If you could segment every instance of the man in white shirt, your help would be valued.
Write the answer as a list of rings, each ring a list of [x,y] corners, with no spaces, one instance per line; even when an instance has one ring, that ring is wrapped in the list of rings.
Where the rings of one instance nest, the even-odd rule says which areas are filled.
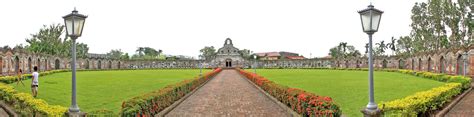
[[[31,88],[33,97],[36,97],[38,92],[39,80],[38,82],[39,74],[37,71],[38,69],[35,65],[34,70],[34,72],[32,74],[32,81]]]

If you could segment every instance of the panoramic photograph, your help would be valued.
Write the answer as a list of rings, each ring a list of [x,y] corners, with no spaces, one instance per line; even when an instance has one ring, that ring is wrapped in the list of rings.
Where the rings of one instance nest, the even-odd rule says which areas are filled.
[[[474,75],[474,0],[411,0],[405,1],[385,0],[157,0],[6,0],[0,2],[0,104],[0,117],[474,117],[474,95],[472,79]]]

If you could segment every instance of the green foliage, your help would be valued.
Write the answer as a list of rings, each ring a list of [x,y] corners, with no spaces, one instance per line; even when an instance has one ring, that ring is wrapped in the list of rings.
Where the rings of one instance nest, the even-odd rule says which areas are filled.
[[[13,87],[3,83],[0,83],[0,99],[13,106],[16,112],[22,116],[32,116],[36,115],[36,116],[40,115],[45,116],[64,116],[67,111],[67,108],[65,107],[60,106],[56,105],[49,105],[45,101],[41,99],[37,99],[33,97],[29,94],[16,91]]]
[[[434,88],[427,91],[418,92],[414,94],[404,98],[391,101],[387,102],[383,102],[379,104],[379,105],[386,116],[417,116],[420,114],[424,115],[431,111],[435,111],[440,108],[446,103],[450,101],[453,97],[461,93],[461,83],[449,83],[439,87]]]
[[[66,56],[71,56],[70,52],[72,44],[72,40],[66,38],[62,39],[61,37],[64,31],[64,25],[58,24],[53,24],[49,26],[44,25],[43,28],[41,28],[39,32],[35,34],[31,34],[30,38],[26,39],[26,41],[29,45],[25,46],[25,49],[31,52],[36,53],[41,53],[53,55]],[[86,56],[88,52],[89,48],[87,44],[81,43],[77,43],[76,47],[77,51],[77,57],[81,58]]]
[[[215,50],[214,46],[210,46],[210,47],[208,46],[206,46],[200,50],[200,53],[202,53],[198,56],[202,57],[206,60],[211,60],[217,55],[216,48]]]
[[[120,113],[123,116],[153,116],[172,104],[176,101],[183,97],[207,81],[223,69],[219,68],[211,72],[207,73],[201,77],[190,80],[186,80],[175,84],[169,85],[165,87],[155,91],[141,95],[141,96],[134,97],[125,101],[123,101],[122,106]]]
[[[141,60],[145,59],[146,60],[164,60],[165,58],[163,54],[162,56],[163,51],[161,50],[157,50],[153,48],[149,47],[138,47],[136,51],[137,53],[138,54],[134,54],[131,58],[132,59],[138,60],[137,59]],[[123,56],[122,54],[122,58],[125,58],[124,54]],[[127,54],[126,54],[127,56],[129,55]]]
[[[411,26],[412,30],[410,36],[401,36],[398,46],[403,49],[399,51],[398,50],[397,54],[408,55],[413,54],[419,52],[424,52],[435,51],[444,48],[458,48],[471,46],[473,37],[472,12],[473,8],[474,1],[470,0],[431,0],[427,2],[416,3],[412,9],[412,14],[411,18],[412,22]],[[449,35],[448,32],[452,32]]]
[[[348,43],[346,42],[342,42],[338,44],[340,45],[334,47],[329,50],[329,55],[337,59],[342,59],[352,57],[360,57],[361,55],[361,53],[357,50],[356,50],[354,46],[346,44]]]
[[[113,59],[119,59],[128,60],[129,58],[129,57],[128,53],[121,52],[123,51],[120,49],[112,49],[110,52],[106,53],[107,56]]]
[[[247,49],[242,49],[244,50],[239,50],[239,53],[243,58],[248,60],[249,59],[253,59],[252,56],[252,55],[251,51]]]

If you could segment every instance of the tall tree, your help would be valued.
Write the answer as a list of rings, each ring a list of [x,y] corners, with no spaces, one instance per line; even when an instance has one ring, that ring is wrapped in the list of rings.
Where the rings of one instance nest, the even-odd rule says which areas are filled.
[[[216,55],[217,54],[216,52],[216,48],[215,50],[214,46],[206,46],[200,50],[200,54],[201,53],[199,56],[204,58],[205,60],[209,60],[213,59]]]
[[[239,50],[239,54],[245,59],[252,59],[251,56],[252,58],[251,51],[247,49],[242,49],[244,50]]]
[[[62,33],[63,35],[64,29],[64,25],[58,24],[53,24],[48,26],[44,25],[43,28],[41,28],[39,32],[35,34],[31,34],[31,37],[26,39],[26,42],[29,44],[25,47],[28,51],[32,52],[37,53],[42,53],[54,55],[66,56],[70,56],[72,42],[70,39],[66,38],[61,38]],[[88,48],[87,44],[81,43],[77,43],[77,57],[85,57],[88,52],[89,48]]]

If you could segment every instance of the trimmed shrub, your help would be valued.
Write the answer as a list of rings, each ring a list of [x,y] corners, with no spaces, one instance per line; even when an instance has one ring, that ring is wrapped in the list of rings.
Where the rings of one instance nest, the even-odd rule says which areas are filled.
[[[433,88],[427,91],[418,92],[413,95],[408,96],[404,98],[391,101],[387,102],[383,102],[378,105],[383,108],[382,110],[386,116],[418,116],[418,114],[427,114],[428,112],[436,110],[451,100],[451,98],[461,93],[461,88],[462,88],[460,83],[449,83],[439,87]]]
[[[320,96],[313,93],[310,93],[300,89],[292,88],[272,82],[265,78],[253,73],[243,70],[239,69],[239,72],[251,81],[253,82],[264,90],[284,104],[291,108],[303,116],[321,116],[338,117],[342,115],[342,111],[338,105],[334,103],[334,102],[330,97],[324,96]]]
[[[0,96],[1,100],[3,100],[7,103],[13,106],[16,112],[23,116],[43,115],[48,116],[64,116],[67,111],[67,108],[57,105],[48,105],[45,101],[41,99],[37,99],[33,98],[30,94],[17,92],[13,87],[3,83],[0,83]]]
[[[129,117],[134,116],[153,116],[163,110],[167,107],[171,105],[176,101],[180,99],[207,81],[218,73],[223,69],[219,68],[211,72],[207,73],[201,77],[196,78],[191,80],[187,80],[180,82],[176,84],[169,85],[164,88],[142,95],[127,100],[122,103],[122,107],[120,111],[120,115]]]

